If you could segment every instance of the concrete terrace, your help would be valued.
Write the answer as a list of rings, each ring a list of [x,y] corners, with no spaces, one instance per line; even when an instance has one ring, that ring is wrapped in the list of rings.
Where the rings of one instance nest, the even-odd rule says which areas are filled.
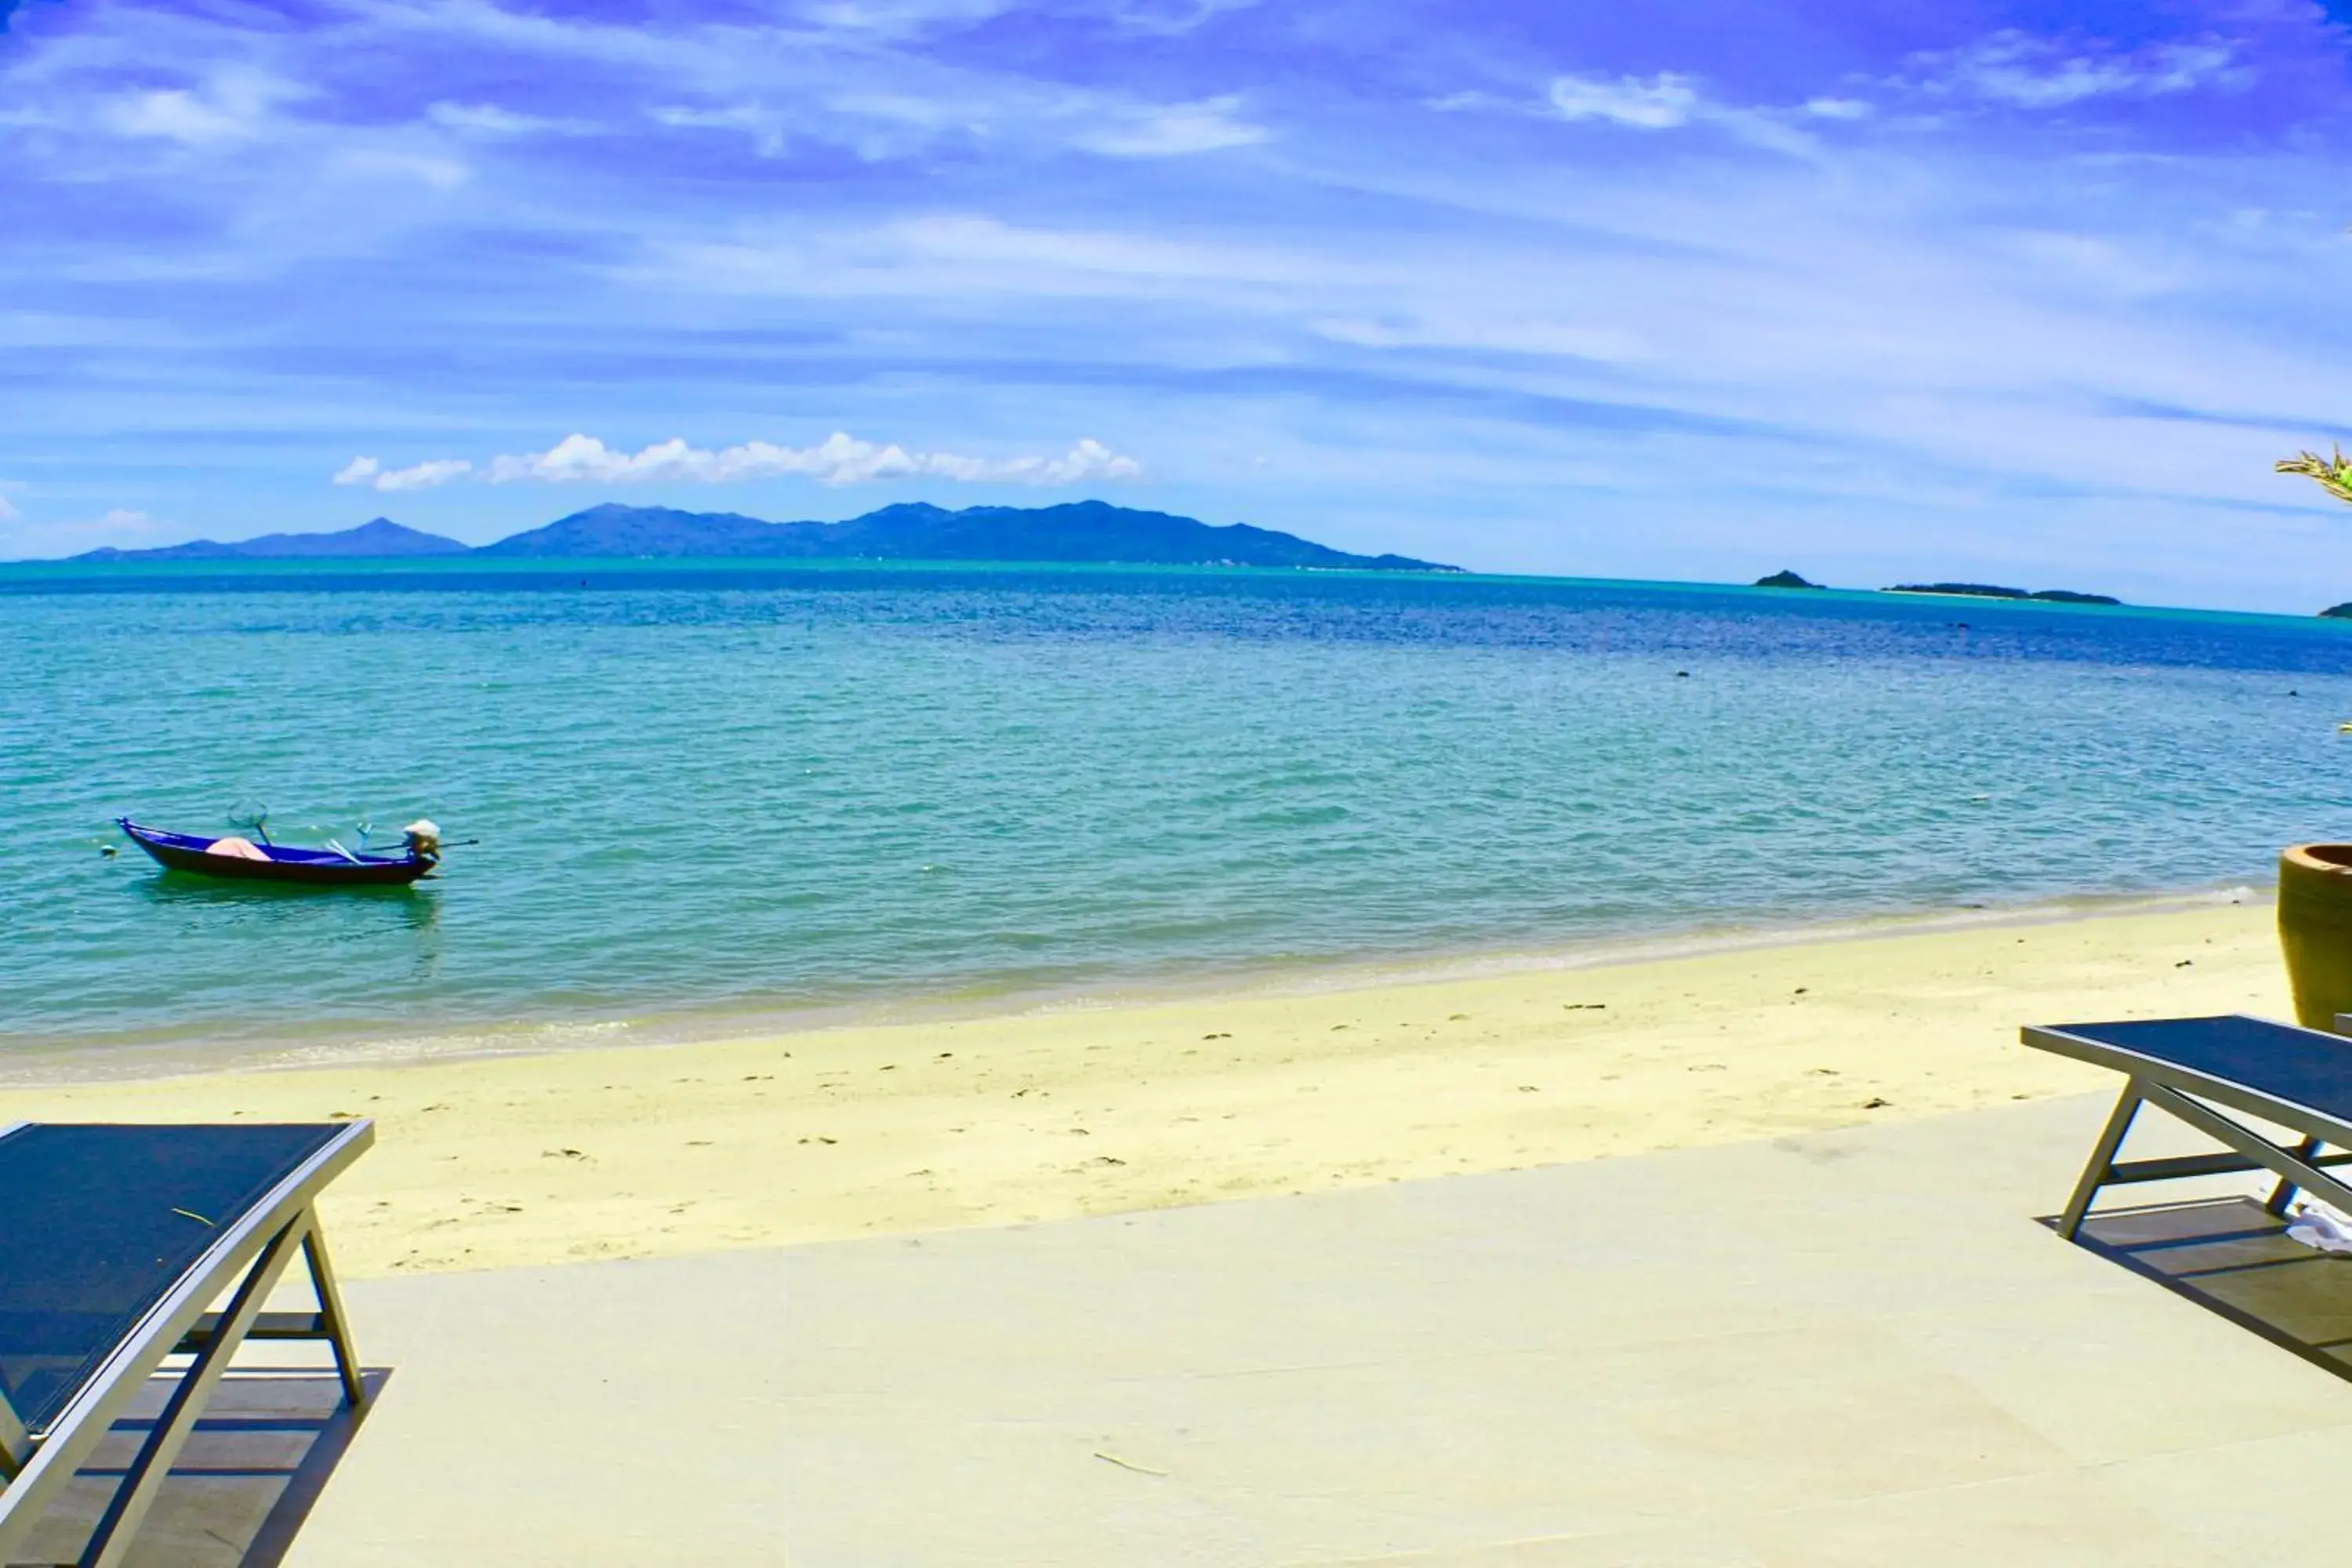
[[[1108,1218],[661,1260],[358,1281],[348,1288],[365,1356],[390,1376],[284,1562],[306,1568],[383,1568],[423,1563],[921,1564],[2293,1564],[2340,1555],[2340,1479],[2352,1469],[2352,1384],[2035,1223],[2060,1204],[2106,1105],[2074,1099],[1754,1143]],[[171,1538],[205,1482],[189,1479],[142,1544],[150,1561],[193,1564],[202,1553]],[[2296,1252],[2305,1280],[2341,1267]]]

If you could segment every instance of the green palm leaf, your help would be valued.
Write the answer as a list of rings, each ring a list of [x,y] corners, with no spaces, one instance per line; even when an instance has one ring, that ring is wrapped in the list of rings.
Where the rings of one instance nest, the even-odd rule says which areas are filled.
[[[2330,458],[2323,458],[2310,451],[2302,452],[2293,458],[2278,460],[2273,466],[2276,472],[2307,475],[2339,500],[2352,503],[2352,459],[2347,459],[2338,445]]]

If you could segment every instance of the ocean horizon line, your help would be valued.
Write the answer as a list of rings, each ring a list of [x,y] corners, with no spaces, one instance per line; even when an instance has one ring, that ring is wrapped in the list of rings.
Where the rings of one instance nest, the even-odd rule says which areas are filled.
[[[349,577],[352,590],[388,589],[402,576],[415,576],[421,586],[451,587],[472,574],[522,587],[530,580],[635,574],[677,579],[710,572],[790,577],[901,574],[920,577],[962,573],[996,577],[1018,574],[1209,577],[1281,580],[1328,578],[1486,586],[1521,584],[1644,591],[1730,593],[1778,601],[1827,597],[1852,601],[1937,603],[2048,614],[2188,616],[2352,626],[2352,621],[2325,614],[2120,600],[2111,603],[1954,592],[1925,587],[1865,587],[1818,583],[1796,589],[1751,581],[1484,571],[1469,567],[1429,571],[1234,563],[1175,563],[930,558],[674,555],[540,557],[467,554],[442,556],[369,556],[147,560],[30,559],[0,562],[0,595],[38,592],[45,584],[136,582],[143,592],[168,592],[175,579],[188,579],[193,591],[221,592],[224,583],[246,576],[268,583]]]

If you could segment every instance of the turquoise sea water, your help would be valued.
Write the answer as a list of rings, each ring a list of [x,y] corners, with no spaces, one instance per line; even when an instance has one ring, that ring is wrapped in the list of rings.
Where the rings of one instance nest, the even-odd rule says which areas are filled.
[[[605,563],[0,569],[0,773],[11,894],[0,925],[0,1047],[475,1031],[512,1021],[584,1025],[663,1013],[768,1012],[1168,982],[1273,965],[1550,949],[1597,939],[2266,881],[2279,845],[2352,833],[2352,625],[2274,618],[1590,582],[1243,572]],[[442,878],[415,890],[320,896],[166,876],[133,851],[104,859],[113,814],[205,832],[246,798],[267,800],[279,837],[299,842],[428,814],[456,840]]]

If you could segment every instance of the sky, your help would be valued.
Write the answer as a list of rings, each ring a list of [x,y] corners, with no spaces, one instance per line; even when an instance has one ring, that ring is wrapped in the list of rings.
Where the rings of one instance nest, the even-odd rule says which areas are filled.
[[[0,0],[0,558],[350,526],[375,516],[479,542],[609,500],[785,519],[845,517],[896,501],[1032,505],[1091,497],[1495,571],[1724,581],[1789,568],[1842,586],[1951,578],[2104,591],[2138,601],[2303,612],[2352,597],[2352,510],[2271,463],[2352,436],[2352,0],[1622,0],[1604,6],[1418,0],[675,0],[569,6],[516,1]]]

